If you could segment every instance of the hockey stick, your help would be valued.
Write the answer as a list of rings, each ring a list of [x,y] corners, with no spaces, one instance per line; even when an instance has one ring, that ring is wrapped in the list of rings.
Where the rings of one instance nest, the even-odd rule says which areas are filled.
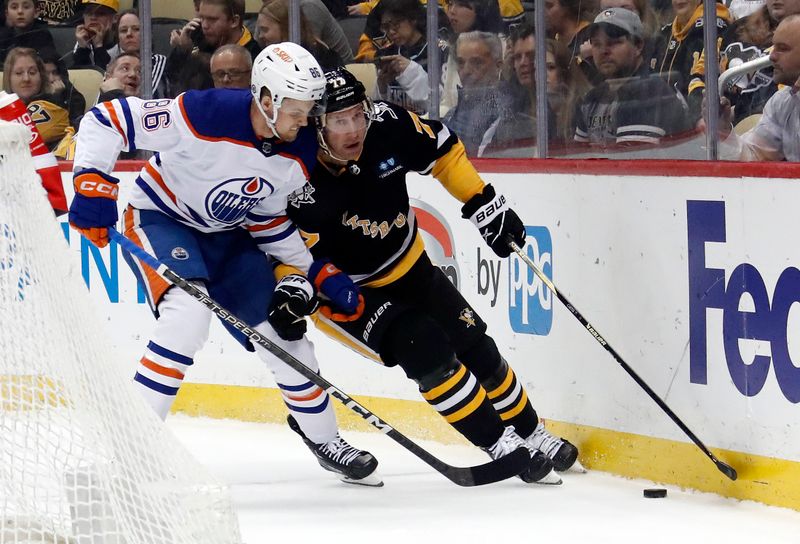
[[[616,361],[650,397],[717,467],[727,477],[732,480],[736,480],[738,475],[735,469],[729,465],[719,460],[654,391],[649,386],[622,358],[610,345],[597,330],[569,301],[566,297],[557,290],[553,282],[539,269],[522,249],[509,236],[508,241],[509,246],[564,305],[570,312],[612,356]]]
[[[483,485],[503,480],[517,475],[527,468],[530,462],[529,453],[523,448],[485,464],[471,467],[455,467],[441,461],[346,394],[280,347],[254,330],[199,289],[181,277],[125,236],[113,229],[109,229],[109,237],[120,244],[124,250],[140,260],[157,272],[160,276],[181,289],[203,304],[221,319],[243,334],[252,342],[261,346],[297,372],[338,400],[346,407],[357,414],[457,485],[466,487]]]

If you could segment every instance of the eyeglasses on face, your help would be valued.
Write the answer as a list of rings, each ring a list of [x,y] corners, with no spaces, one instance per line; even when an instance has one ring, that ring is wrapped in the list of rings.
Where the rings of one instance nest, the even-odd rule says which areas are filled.
[[[225,80],[223,79],[236,80],[241,79],[245,76],[250,73],[250,70],[218,70],[211,73],[213,80]]]

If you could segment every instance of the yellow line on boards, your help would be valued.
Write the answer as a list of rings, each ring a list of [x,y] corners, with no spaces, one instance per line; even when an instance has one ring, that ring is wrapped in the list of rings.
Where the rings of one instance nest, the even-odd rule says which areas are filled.
[[[712,449],[715,455],[738,470],[739,479],[734,482],[725,477],[694,444],[551,420],[547,420],[547,427],[552,433],[568,439],[580,447],[582,464],[588,468],[632,478],[640,478],[740,499],[753,500],[767,504],[800,510],[800,463],[781,459],[724,450]],[[188,415],[256,422],[284,423],[287,412],[278,389],[238,386],[184,383],[172,410]],[[377,397],[359,396],[354,398],[408,436],[441,442],[466,444],[465,440],[455,431],[425,402]],[[375,429],[338,402],[334,403],[340,427],[347,430],[370,431]]]

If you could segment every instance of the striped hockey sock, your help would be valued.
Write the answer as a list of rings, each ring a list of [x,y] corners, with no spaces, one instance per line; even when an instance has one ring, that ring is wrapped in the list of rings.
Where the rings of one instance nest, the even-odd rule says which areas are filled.
[[[313,442],[319,444],[327,442],[336,438],[337,427],[334,410],[327,393],[316,385],[309,381],[296,385],[290,385],[278,383],[284,402],[292,415],[300,426],[305,436]]]
[[[522,437],[529,437],[535,429],[538,422],[538,417],[529,400],[525,390],[510,366],[504,363],[505,374],[501,374],[502,378],[499,385],[487,385],[488,391],[487,395],[503,422],[505,426],[513,426],[518,434]]]
[[[473,374],[463,365],[459,364],[454,370],[443,376],[440,382],[421,392],[426,401],[434,407],[441,416],[472,443],[481,447],[488,447],[495,443],[503,431],[503,423],[494,409],[484,389]]]
[[[189,357],[163,347],[151,341],[139,363],[134,379],[145,399],[163,421],[167,416],[188,369],[193,363],[193,359]]]

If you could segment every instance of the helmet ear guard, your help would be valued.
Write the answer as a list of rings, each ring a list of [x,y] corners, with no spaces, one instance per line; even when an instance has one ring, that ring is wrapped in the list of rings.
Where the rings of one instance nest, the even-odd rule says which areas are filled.
[[[302,101],[313,101],[315,104],[309,115],[316,116],[324,112],[324,101],[326,81],[321,68],[316,60],[306,49],[292,42],[283,42],[268,46],[260,52],[254,61],[251,76],[251,93],[256,102],[257,107],[275,136],[279,137],[275,129],[278,113],[284,99],[289,98]],[[273,105],[271,117],[264,109],[261,100],[265,89],[271,96]]]

